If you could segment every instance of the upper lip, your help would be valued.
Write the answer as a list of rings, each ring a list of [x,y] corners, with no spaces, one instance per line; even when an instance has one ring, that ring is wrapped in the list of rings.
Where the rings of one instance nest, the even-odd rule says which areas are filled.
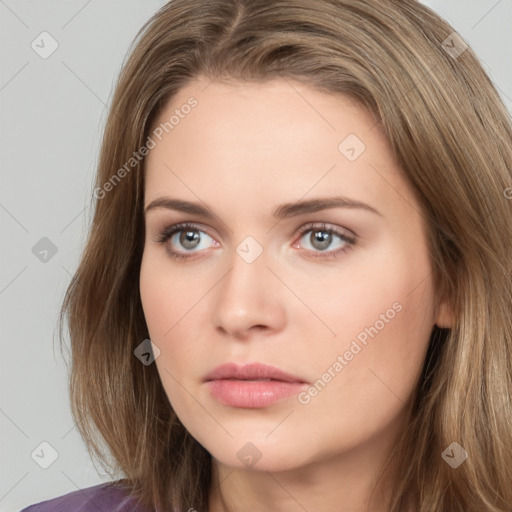
[[[220,365],[216,368],[205,377],[205,381],[225,379],[248,380],[261,380],[266,379],[287,382],[295,382],[304,383],[305,381],[299,377],[290,374],[276,367],[271,366],[259,363],[253,363],[240,366],[234,363],[228,363]]]

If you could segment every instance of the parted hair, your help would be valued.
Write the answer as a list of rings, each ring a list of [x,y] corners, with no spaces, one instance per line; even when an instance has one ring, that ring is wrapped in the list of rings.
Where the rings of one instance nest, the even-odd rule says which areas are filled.
[[[90,453],[114,479],[150,510],[207,512],[210,492],[214,484],[210,453],[187,432],[169,402],[154,364],[144,366],[133,352],[149,335],[140,300],[139,275],[145,237],[143,209],[145,158],[132,161],[129,173],[125,165],[147,143],[160,113],[180,89],[199,76],[218,81],[259,82],[280,78],[297,80],[317,90],[349,97],[375,116],[421,206],[426,225],[437,300],[448,299],[455,320],[449,329],[434,326],[420,379],[415,387],[404,431],[390,457],[399,469],[395,487],[390,490],[389,512],[510,512],[512,506],[512,127],[511,116],[471,47],[435,12],[415,0],[172,0],[159,9],[138,31],[117,78],[104,129],[96,171],[91,223],[79,265],[68,287],[59,316],[61,345],[66,321],[70,340],[69,389],[72,415]],[[456,470],[444,460],[441,453],[455,441],[469,454]],[[126,172],[113,183],[113,174],[124,166]]]

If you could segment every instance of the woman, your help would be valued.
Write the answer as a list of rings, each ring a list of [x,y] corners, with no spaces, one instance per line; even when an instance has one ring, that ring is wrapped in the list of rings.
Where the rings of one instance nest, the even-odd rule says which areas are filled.
[[[472,51],[445,21],[417,1],[325,0],[305,1],[175,0],[164,6],[143,28],[117,84],[103,140],[94,195],[98,202],[83,258],[69,288],[62,311],[69,324],[73,355],[70,389],[74,417],[92,455],[98,457],[118,480],[27,508],[31,511],[78,510],[86,504],[100,510],[219,511],[312,510],[356,512],[509,511],[512,506],[511,470],[512,302],[512,129],[509,114]]]

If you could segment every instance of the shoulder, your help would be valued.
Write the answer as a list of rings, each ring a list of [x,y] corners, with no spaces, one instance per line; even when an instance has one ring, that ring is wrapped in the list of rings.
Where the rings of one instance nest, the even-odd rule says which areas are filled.
[[[128,489],[115,482],[105,483],[82,489],[29,506],[19,512],[90,512],[92,509],[95,512],[150,512],[137,505],[136,498],[130,497]]]

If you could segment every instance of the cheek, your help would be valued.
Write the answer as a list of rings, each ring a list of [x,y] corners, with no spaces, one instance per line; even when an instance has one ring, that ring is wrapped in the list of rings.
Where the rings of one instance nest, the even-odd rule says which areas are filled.
[[[317,394],[310,400],[341,411],[348,405],[366,417],[376,419],[396,412],[410,396],[421,370],[434,322],[433,304],[434,300],[430,263],[426,249],[419,239],[418,244],[383,246],[381,251],[371,252],[371,261],[361,258],[350,269],[350,274],[344,275],[329,285],[327,296],[333,300],[319,299],[315,305],[324,307],[317,310],[337,334],[335,338],[326,336],[321,352],[316,344],[310,346],[314,378],[320,380]]]
[[[363,348],[357,358],[374,347],[399,352],[401,357],[411,358],[410,352],[423,351],[422,342],[429,337],[434,324],[432,279],[428,256],[419,250],[409,251],[404,247],[401,251],[385,247],[366,257],[357,257],[329,279],[319,278],[321,285],[312,283],[299,289],[301,296],[314,312],[295,316],[290,320],[299,324],[315,326],[324,339],[323,350],[319,350],[318,335],[303,339],[314,358],[324,364],[348,350],[354,340]],[[319,323],[319,319],[330,328],[330,332]],[[402,348],[407,348],[409,352],[403,353]]]
[[[197,327],[204,314],[201,309],[205,302],[201,300],[211,286],[203,276],[182,280],[175,272],[170,272],[169,261],[149,251],[142,258],[140,277],[140,295],[145,318],[151,340],[159,348],[160,353],[155,362],[167,394],[172,401],[179,400],[183,390],[180,385],[200,373],[201,347],[189,341],[194,335],[191,331],[191,321]]]
[[[174,332],[181,322],[188,322],[187,314],[197,314],[192,309],[207,290],[207,284],[201,276],[192,276],[186,280],[180,279],[180,275],[171,269],[172,262],[152,249],[144,253],[141,264],[140,275],[140,293],[143,310],[147,325],[153,341],[165,345],[175,336]]]
[[[404,264],[399,272],[393,272],[393,267],[387,266],[389,273],[384,277],[375,273],[357,286],[351,286],[338,304],[340,308],[337,316],[332,315],[330,319],[338,335],[329,349],[315,360],[315,389],[310,397],[303,396],[303,404],[320,414],[322,410],[330,409],[337,419],[333,424],[343,430],[343,424],[347,428],[346,432],[353,431],[354,424],[360,425],[360,435],[365,436],[394,420],[405,405],[414,389],[421,371],[433,326],[433,292],[431,280],[425,278],[429,271],[422,273],[423,267],[407,268]]]
[[[142,306],[146,322],[151,339],[155,343],[161,348],[161,343],[166,332],[170,328],[168,316],[166,314],[172,306],[172,293],[166,293],[167,288],[165,278],[158,272],[158,267],[150,266],[147,259],[143,261],[141,266],[140,283],[140,293]]]
[[[187,395],[183,391],[182,384],[186,378],[185,368],[190,368],[189,361],[195,357],[185,351],[190,350],[190,344],[177,342],[186,333],[182,331],[182,325],[179,321],[187,312],[181,310],[191,301],[184,299],[183,294],[188,291],[180,288],[176,278],[172,279],[159,262],[157,258],[152,258],[151,254],[145,253],[141,264],[140,281],[140,292],[142,305],[150,339],[159,348],[160,353],[155,362],[156,367],[169,402],[175,411],[181,419],[186,418],[186,412],[190,409],[194,410],[194,404],[187,402]]]
[[[174,341],[180,339],[182,325],[179,321],[186,313],[183,309],[190,301],[183,297],[187,290],[182,290],[178,281],[163,267],[162,263],[148,251],[142,258],[140,277],[140,295],[146,323],[150,339],[159,348],[160,353],[155,362],[166,392],[170,398],[175,395],[175,387],[182,378],[176,371],[184,365],[180,364],[186,356],[181,352],[191,345],[184,343],[175,343]]]

